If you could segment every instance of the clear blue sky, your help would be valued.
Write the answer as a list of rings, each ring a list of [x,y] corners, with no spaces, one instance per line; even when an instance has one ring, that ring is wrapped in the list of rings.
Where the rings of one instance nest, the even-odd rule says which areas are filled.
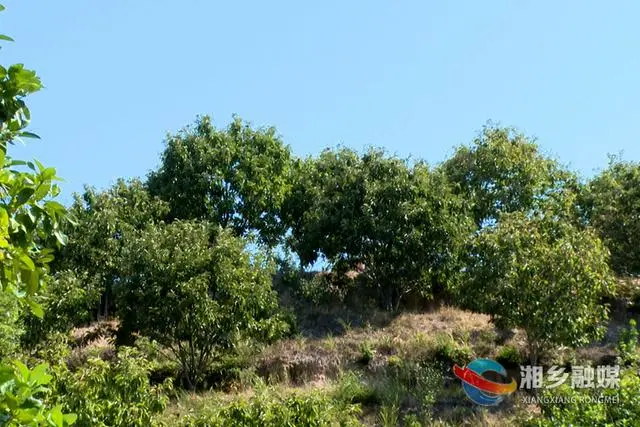
[[[383,146],[403,156],[411,154],[437,164],[452,152],[452,147],[469,141],[489,118],[538,137],[541,147],[586,176],[607,164],[606,154],[624,150],[625,159],[640,160],[640,24],[640,2],[631,0],[611,2],[555,1],[333,1],[313,2],[166,0],[107,1],[70,0],[58,1],[4,0],[8,10],[0,15],[0,29],[17,40],[0,50],[1,63],[22,62],[39,72],[47,88],[30,99],[33,116],[32,129],[44,138],[16,150],[14,157],[34,157],[53,167],[66,179],[64,200],[87,183],[103,188],[119,177],[143,176],[157,165],[165,135],[191,123],[198,114],[211,114],[218,125],[225,126],[234,112],[257,125],[274,125],[297,155],[313,154],[340,143],[360,149],[368,145]]]

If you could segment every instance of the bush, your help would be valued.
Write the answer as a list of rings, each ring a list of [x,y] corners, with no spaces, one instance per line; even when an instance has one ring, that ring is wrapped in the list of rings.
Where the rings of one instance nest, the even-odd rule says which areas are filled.
[[[22,338],[24,344],[32,346],[43,340],[50,334],[54,332],[67,332],[74,327],[88,324],[94,317],[96,308],[100,299],[101,289],[97,281],[86,273],[77,273],[70,270],[58,272],[48,285],[41,299],[42,304],[46,310],[44,317],[39,318],[29,313],[25,319],[25,333]]]
[[[20,341],[20,337],[23,331],[23,327],[20,321],[20,316],[21,312],[19,303],[15,297],[5,292],[0,291],[0,360],[13,356],[19,345]]]
[[[513,366],[515,365],[519,365],[523,362],[523,358],[521,354],[519,349],[512,345],[506,345],[501,347],[495,359],[499,363],[503,365],[509,365]]]
[[[293,426],[318,427],[343,426],[360,426],[357,416],[361,411],[358,405],[344,405],[318,393],[293,395],[282,399],[266,393],[262,393],[248,400],[238,400],[224,406],[216,408],[208,413],[195,417],[190,415],[185,417],[180,421],[179,425],[185,427],[270,427]]]
[[[629,364],[637,361],[639,357],[637,349],[638,345],[639,332],[638,331],[636,321],[632,318],[629,322],[629,326],[621,331],[618,339],[617,348],[618,353],[623,363]]]
[[[574,389],[564,385],[552,390],[548,390],[543,393],[543,402],[540,406],[542,411],[543,419],[531,420],[530,425],[544,426],[571,425],[579,426],[596,425],[606,425],[627,426],[636,425],[640,417],[640,378],[635,370],[627,370],[621,374],[620,389]],[[552,398],[558,399],[562,397],[563,403],[543,403]],[[616,403],[607,402],[604,398],[617,399]],[[604,400],[597,401],[599,397]]]
[[[373,359],[376,353],[375,349],[369,341],[365,341],[360,344],[360,355],[359,362],[367,366]]]
[[[441,333],[436,336],[436,338],[433,350],[433,355],[436,360],[447,364],[451,364],[455,363],[462,366],[471,361],[474,357],[473,350],[465,343],[458,343],[451,335]]]
[[[602,304],[602,298],[611,294],[614,288],[614,280],[607,263],[608,251],[592,231],[580,229],[561,219],[551,211],[531,215],[521,213],[503,214],[495,227],[486,227],[472,238],[468,257],[467,280],[461,281],[457,291],[457,297],[463,304],[474,310],[492,315],[499,327],[520,327],[526,332],[528,354],[533,365],[537,363],[538,357],[554,345],[579,346],[601,337],[605,331],[604,324],[608,316],[608,307]]]
[[[116,359],[111,362],[91,358],[86,365],[80,367],[73,373],[64,366],[58,366],[55,395],[58,401],[66,410],[78,414],[77,427],[148,427],[153,425],[153,415],[162,411],[168,402],[168,398],[165,393],[171,389],[171,381],[169,380],[159,386],[151,386],[148,377],[150,369],[149,363],[134,349],[122,347]]]
[[[359,404],[370,405],[379,403],[379,399],[374,388],[364,382],[359,374],[353,371],[352,370],[340,377],[334,396],[337,401],[349,404]]]

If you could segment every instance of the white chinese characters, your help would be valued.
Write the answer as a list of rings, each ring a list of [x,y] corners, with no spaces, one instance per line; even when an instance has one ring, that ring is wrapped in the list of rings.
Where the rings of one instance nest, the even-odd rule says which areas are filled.
[[[619,388],[620,376],[620,367],[616,365],[599,365],[595,368],[591,366],[572,366],[570,372],[566,372],[566,367],[552,366],[545,373],[542,366],[536,366],[526,365],[520,366],[521,376],[520,389],[538,389],[543,388],[552,389],[566,383],[570,377],[570,384],[572,388]]]

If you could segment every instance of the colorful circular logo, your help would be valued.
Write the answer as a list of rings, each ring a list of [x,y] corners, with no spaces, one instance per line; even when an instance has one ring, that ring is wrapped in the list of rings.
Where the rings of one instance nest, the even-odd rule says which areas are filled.
[[[504,367],[496,361],[488,359],[477,359],[462,368],[454,364],[454,372],[455,376],[461,379],[465,393],[470,400],[477,404],[485,406],[494,406],[502,402],[505,396],[514,392],[517,388],[517,383],[512,378],[510,383],[504,383],[494,382],[482,376],[489,371],[497,373],[504,377],[508,377],[507,373]]]

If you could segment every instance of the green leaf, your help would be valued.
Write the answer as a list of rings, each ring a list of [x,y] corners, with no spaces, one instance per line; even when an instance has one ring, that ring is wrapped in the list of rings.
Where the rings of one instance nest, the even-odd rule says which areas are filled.
[[[15,199],[18,205],[22,205],[28,202],[32,195],[34,194],[35,190],[32,188],[24,188],[16,195]]]
[[[44,312],[41,306],[36,302],[30,299],[27,299],[26,301],[30,308],[33,314],[41,320],[44,316]]]
[[[45,168],[41,170],[41,174],[43,179],[52,179],[55,177],[56,173],[56,170],[57,169],[49,167],[51,168]]]
[[[38,139],[42,139],[37,134],[30,132],[24,131],[19,133],[19,136],[27,138]]]
[[[12,42],[15,40],[10,37],[3,34],[0,34],[0,40],[2,40]]]
[[[54,235],[59,243],[64,246],[65,245],[66,245],[68,241],[68,237],[63,233],[59,230],[54,230]]]
[[[64,427],[64,418],[60,406],[55,406],[51,411],[49,415],[50,420],[53,422],[56,427]]]
[[[0,206],[0,230],[4,230],[8,228],[9,224],[9,217],[6,209],[5,208]]]
[[[35,294],[38,289],[40,281],[39,282],[40,276],[37,270],[23,270],[21,275],[23,276],[23,281],[27,284],[26,290],[29,295]]]
[[[51,185],[51,181],[47,180],[40,184],[36,190],[34,196],[37,201],[41,200],[47,196],[50,190]]]
[[[30,371],[28,367],[25,364],[18,360],[14,360],[13,365],[17,368],[17,372],[20,376],[20,380],[25,382],[28,381],[30,375]]]
[[[35,270],[35,265],[32,259],[27,254],[23,253],[18,257],[24,267],[31,271]]]
[[[65,414],[64,416],[64,420],[67,425],[73,425],[76,421],[78,417],[76,414],[70,413],[72,414]]]
[[[31,371],[30,380],[34,381],[38,385],[43,385],[49,383],[52,377],[47,373],[48,369],[48,365],[46,363],[42,363],[38,365]]]

